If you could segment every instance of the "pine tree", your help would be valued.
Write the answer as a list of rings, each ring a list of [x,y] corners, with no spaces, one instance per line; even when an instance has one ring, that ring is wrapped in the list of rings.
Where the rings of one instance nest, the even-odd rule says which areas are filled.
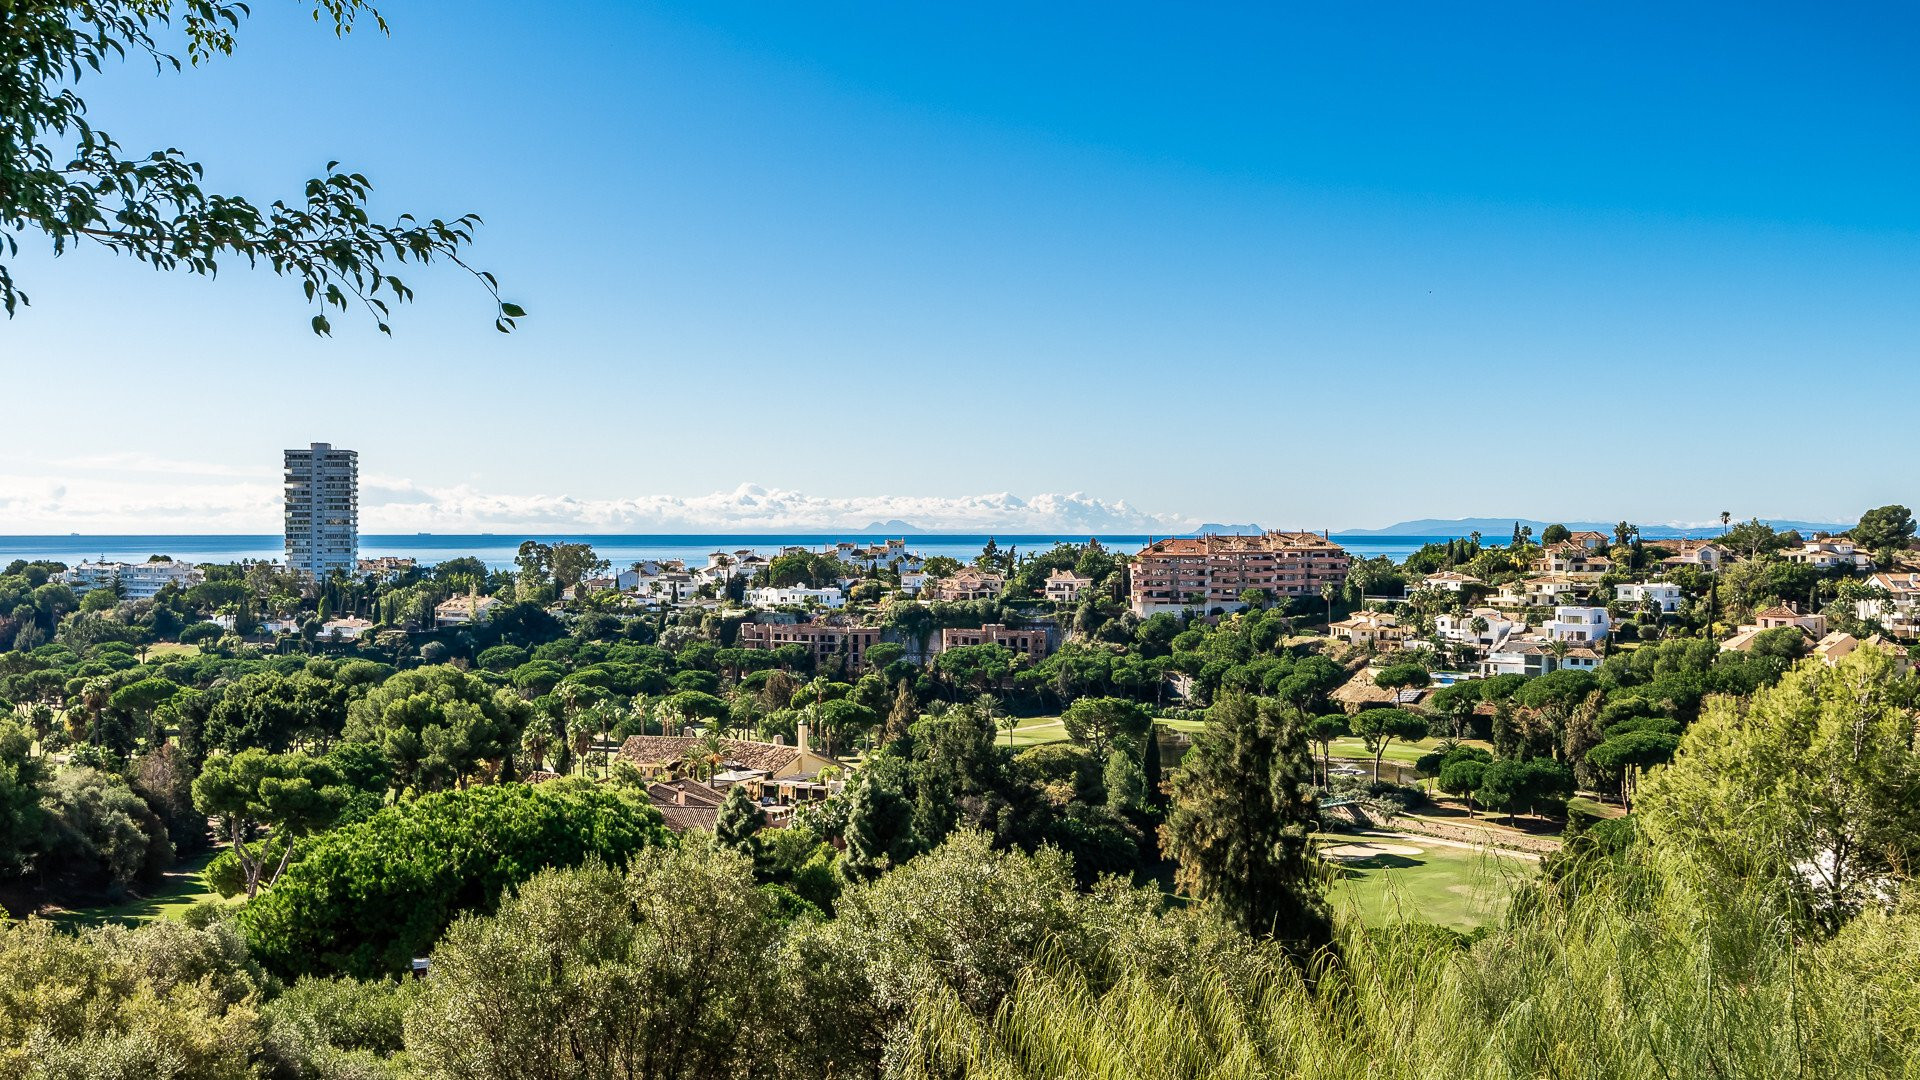
[[[1312,767],[1303,714],[1274,702],[1237,696],[1222,697],[1209,711],[1207,724],[1171,781],[1173,808],[1161,832],[1162,850],[1179,864],[1175,880],[1184,893],[1215,908],[1224,920],[1253,936],[1280,940],[1303,956],[1331,941],[1331,919],[1314,866],[1310,836],[1317,823]]]
[[[766,824],[766,815],[749,795],[744,784],[736,784],[730,790],[718,811],[715,823],[715,839],[719,845],[752,856],[757,848],[757,834]]]
[[[846,854],[841,864],[846,874],[853,878],[870,880],[913,855],[913,809],[907,799],[869,773],[859,783],[851,798],[845,834]]]

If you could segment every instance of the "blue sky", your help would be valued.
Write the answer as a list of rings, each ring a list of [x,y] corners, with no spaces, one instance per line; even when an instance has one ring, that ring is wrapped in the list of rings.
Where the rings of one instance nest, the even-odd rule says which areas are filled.
[[[386,528],[842,526],[895,515],[923,525],[1114,527],[1200,520],[1340,528],[1437,515],[1702,521],[1720,512],[1832,519],[1919,496],[1906,481],[1920,440],[1905,403],[1920,391],[1919,10],[1909,5],[1252,5],[546,4],[391,4],[392,35],[323,33],[292,3],[258,3],[235,55],[180,77],[127,66],[87,85],[94,121],[130,147],[177,144],[207,164],[215,185],[265,198],[288,193],[332,157],[371,175],[381,211],[485,215],[476,256],[532,314],[511,338],[492,332],[484,295],[454,274],[428,273],[390,341],[350,318],[316,341],[295,285],[235,268],[215,282],[163,276],[99,252],[50,259],[30,237],[14,268],[35,306],[0,328],[0,370],[12,390],[51,403],[0,431],[0,531],[273,529],[278,448],[323,439],[361,450],[369,524]]]

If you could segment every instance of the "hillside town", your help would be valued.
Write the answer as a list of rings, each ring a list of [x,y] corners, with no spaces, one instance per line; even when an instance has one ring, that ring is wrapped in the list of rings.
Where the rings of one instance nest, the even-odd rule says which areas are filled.
[[[144,562],[14,563],[0,579],[14,599],[0,604],[0,639],[12,645],[9,701],[57,746],[46,708],[74,701],[40,676],[79,661],[110,692],[152,669],[152,655],[190,650],[199,663],[374,664],[386,672],[440,666],[550,718],[554,737],[523,744],[511,767],[534,779],[626,769],[674,828],[712,822],[733,787],[748,792],[771,828],[788,824],[795,806],[838,796],[916,710],[979,704],[1030,740],[1088,701],[1120,700],[1178,743],[1224,687],[1203,643],[1249,632],[1271,639],[1292,675],[1265,687],[1309,707],[1335,710],[1343,736],[1364,744],[1377,785],[1387,713],[1417,742],[1445,729],[1453,745],[1527,757],[1512,729],[1527,695],[1576,673],[1592,688],[1655,653],[1695,647],[1786,666],[1806,658],[1831,666],[1866,648],[1904,670],[1920,627],[1920,557],[1905,507],[1871,509],[1850,532],[1804,535],[1726,516],[1713,537],[1648,537],[1624,520],[1608,532],[1519,525],[1496,543],[1477,533],[1425,545],[1403,560],[1355,557],[1326,532],[1282,531],[1155,538],[1136,550],[1110,550],[1096,539],[1025,551],[988,540],[970,561],[918,553],[907,538],[713,550],[701,564],[663,558],[614,567],[586,542],[522,542],[511,569],[464,557],[424,566],[407,557],[358,557],[357,454],[319,443],[286,453],[285,560],[199,566],[158,554]],[[1597,729],[1586,746],[1540,746],[1559,765],[1562,801],[1582,788],[1624,807],[1631,786],[1623,775],[1580,759],[1607,740]],[[1432,781],[1426,787],[1359,792],[1360,805],[1463,797],[1468,809],[1489,795]],[[129,715],[125,737],[90,731],[76,750],[135,751],[140,725]],[[1639,738],[1672,722],[1622,729],[1643,769],[1673,747]],[[125,649],[127,675],[101,658]],[[150,683],[190,685],[187,673]]]
[[[1904,471],[1920,334],[1920,4],[815,4],[0,0],[0,689],[0,1080],[1920,1080],[1920,536]],[[1824,452],[1837,425],[1858,465]]]

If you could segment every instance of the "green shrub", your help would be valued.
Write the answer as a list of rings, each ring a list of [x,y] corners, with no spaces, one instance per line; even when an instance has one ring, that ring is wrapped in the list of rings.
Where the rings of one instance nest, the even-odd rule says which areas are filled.
[[[660,814],[637,795],[581,782],[558,781],[539,786],[504,784],[436,794],[385,809],[366,821],[318,836],[276,884],[247,905],[236,918],[257,958],[285,975],[345,973],[363,976],[399,971],[429,947],[460,911],[492,911],[504,889],[547,867],[576,865],[593,857],[619,865],[639,849],[665,841]]]

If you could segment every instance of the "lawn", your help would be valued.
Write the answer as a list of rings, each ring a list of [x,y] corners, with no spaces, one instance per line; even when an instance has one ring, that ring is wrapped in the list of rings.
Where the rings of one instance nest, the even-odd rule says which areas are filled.
[[[111,923],[134,925],[160,919],[179,919],[194,905],[205,900],[228,903],[207,887],[202,873],[215,854],[210,852],[178,865],[166,872],[161,882],[147,891],[148,895],[114,904],[59,912],[51,915],[52,921],[74,928]]]
[[[1017,748],[1067,741],[1068,737],[1060,716],[1054,715],[1021,719],[1012,735],[1011,744]],[[998,728],[997,742],[1003,746],[1008,745],[1008,736],[1004,728]]]
[[[1435,844],[1421,837],[1402,837],[1381,841],[1418,854],[1383,854],[1362,860],[1333,864],[1335,880],[1329,898],[1336,912],[1374,926],[1403,921],[1425,921],[1465,932],[1502,918],[1517,887],[1538,873],[1534,860]],[[1327,845],[1370,839],[1357,836],[1326,835],[1319,838]]]
[[[1020,719],[1012,738],[1012,745],[1017,748],[1067,741],[1068,737],[1061,718],[1056,715]],[[1157,725],[1165,729],[1191,734],[1199,732],[1204,726],[1204,720],[1155,720]],[[1009,743],[1004,727],[998,729],[997,740],[1002,747]]]
[[[1435,737],[1414,743],[1408,743],[1397,739],[1387,745],[1383,760],[1412,765],[1421,757],[1435,749],[1441,741]],[[1336,739],[1331,743],[1331,757],[1372,760],[1372,756],[1360,738],[1350,736]],[[1462,744],[1491,750],[1491,743],[1479,740],[1462,740]]]
[[[199,645],[173,642],[162,642],[153,644],[148,650],[147,658],[150,663],[169,657],[181,657],[197,655],[202,651]]]

